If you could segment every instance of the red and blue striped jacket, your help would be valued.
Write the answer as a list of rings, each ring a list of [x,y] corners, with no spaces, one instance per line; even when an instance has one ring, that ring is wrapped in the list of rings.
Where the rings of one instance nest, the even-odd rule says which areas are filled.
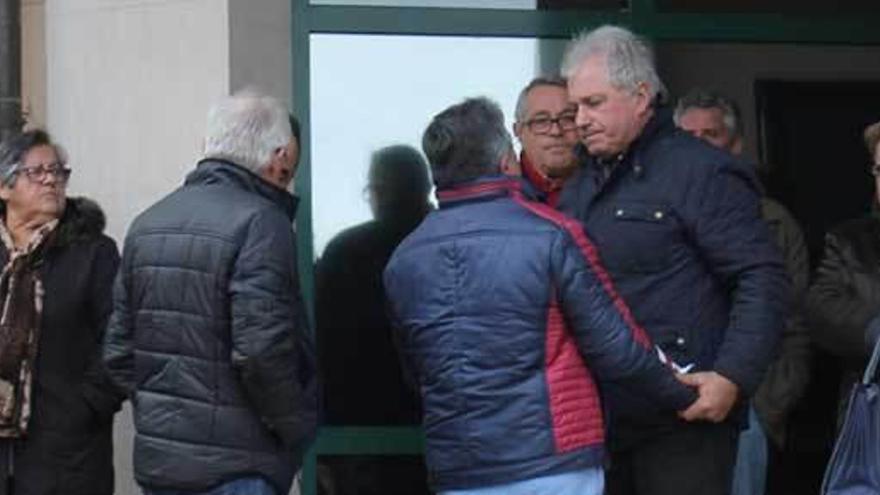
[[[671,372],[659,361],[645,332],[637,325],[600,263],[598,254],[578,223],[543,205],[526,200],[519,181],[491,176],[458,188],[438,192],[440,207],[400,244],[386,267],[384,279],[396,336],[405,366],[423,394],[427,465],[432,486],[438,491],[488,486],[603,465],[604,426],[597,381],[613,381],[655,401],[669,411],[685,409],[696,397],[694,392],[677,382]]]

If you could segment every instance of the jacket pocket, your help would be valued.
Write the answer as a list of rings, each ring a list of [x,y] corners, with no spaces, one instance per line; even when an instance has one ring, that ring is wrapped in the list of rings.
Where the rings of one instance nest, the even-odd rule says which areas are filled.
[[[614,239],[605,239],[606,249],[602,254],[607,263],[612,266],[615,271],[629,273],[654,273],[667,267],[672,263],[676,245],[679,237],[679,225],[670,208],[664,205],[638,202],[620,202],[615,205],[611,212],[615,229]]]

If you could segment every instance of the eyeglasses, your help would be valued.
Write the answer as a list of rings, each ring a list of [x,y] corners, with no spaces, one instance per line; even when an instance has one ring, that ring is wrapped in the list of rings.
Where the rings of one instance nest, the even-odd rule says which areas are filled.
[[[72,170],[66,167],[61,163],[52,163],[54,164],[31,166],[26,167],[22,166],[15,171],[14,174],[23,174],[27,179],[33,183],[44,183],[50,175],[60,183],[65,183],[69,180]]]
[[[524,122],[530,131],[536,134],[549,134],[552,130],[554,125],[558,126],[561,132],[565,132],[577,129],[575,114],[565,113],[553,118],[544,116],[535,118]]]

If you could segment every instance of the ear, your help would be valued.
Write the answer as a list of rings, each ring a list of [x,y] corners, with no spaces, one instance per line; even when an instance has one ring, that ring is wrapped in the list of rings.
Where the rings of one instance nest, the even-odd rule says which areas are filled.
[[[502,160],[500,166],[501,172],[505,175],[518,177],[522,175],[521,167],[515,155],[511,152],[506,154]]]
[[[743,141],[741,137],[736,137],[732,143],[731,146],[731,153],[735,155],[739,155],[742,153],[743,147]]]
[[[651,107],[653,98],[651,94],[650,87],[647,82],[640,82],[637,86],[635,94],[635,98],[637,99],[637,112],[642,115],[648,112]]]
[[[521,134],[523,129],[523,125],[522,124],[518,122],[514,122],[513,127],[513,132],[514,134],[520,142],[522,142],[522,138]]]
[[[4,184],[0,184],[0,198],[4,201],[8,201],[11,196],[12,188]]]

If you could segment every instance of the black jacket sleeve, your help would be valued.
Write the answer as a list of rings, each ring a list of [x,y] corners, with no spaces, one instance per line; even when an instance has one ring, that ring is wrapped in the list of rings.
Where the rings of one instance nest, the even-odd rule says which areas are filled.
[[[808,285],[809,271],[809,255],[802,232],[796,221],[784,207],[766,198],[763,202],[763,216],[767,221],[784,258],[786,270],[792,281],[792,308],[783,331],[779,356],[771,365],[765,378],[754,396],[754,404],[769,436],[780,448],[784,443],[787,419],[789,414],[806,391],[810,379],[811,357],[810,339],[803,312],[803,304]]]
[[[113,308],[112,287],[119,264],[119,256],[115,243],[107,237],[102,237],[97,241],[89,284],[88,300],[92,332],[89,336],[93,341],[94,352],[90,356],[82,384],[82,393],[92,409],[101,418],[109,418],[118,410],[125,397],[124,391],[114,385],[101,360],[101,351],[106,329]]]
[[[610,279],[601,266],[594,248],[583,232],[579,223],[570,220],[569,230],[573,235],[561,232],[554,248],[553,269],[563,313],[578,343],[579,348],[588,366],[600,380],[613,382],[643,396],[650,398],[662,407],[671,410],[685,410],[697,397],[696,393],[676,380],[670,368],[661,363],[645,333],[634,321],[627,306],[617,294]]]
[[[695,219],[693,236],[700,253],[711,270],[731,293],[731,311],[728,325],[713,369],[738,385],[743,396],[751,396],[757,388],[771,362],[776,356],[788,309],[790,293],[790,285],[779,250],[773,243],[766,224],[760,215],[758,189],[754,175],[743,164],[729,163],[718,167],[709,177],[701,193]]]
[[[130,263],[131,253],[124,249],[122,261],[113,284],[112,311],[104,338],[103,357],[104,366],[114,384],[122,394],[131,395],[134,388],[134,331],[130,305],[129,283],[130,271],[128,267]]]
[[[823,258],[817,271],[815,280],[808,293],[806,310],[814,341],[821,347],[837,356],[860,363],[867,357],[867,334],[877,322],[880,311],[880,278],[870,272],[877,267],[863,268],[858,260],[853,242],[840,232],[827,235]]]
[[[238,370],[245,391],[266,426],[278,435],[284,445],[292,449],[303,449],[313,436],[315,425],[316,388],[311,384],[315,370],[305,370],[303,360],[315,353],[306,330],[297,277],[294,235],[291,226],[280,212],[266,211],[257,215],[251,222],[233,268],[230,284],[232,355],[233,366]]]

